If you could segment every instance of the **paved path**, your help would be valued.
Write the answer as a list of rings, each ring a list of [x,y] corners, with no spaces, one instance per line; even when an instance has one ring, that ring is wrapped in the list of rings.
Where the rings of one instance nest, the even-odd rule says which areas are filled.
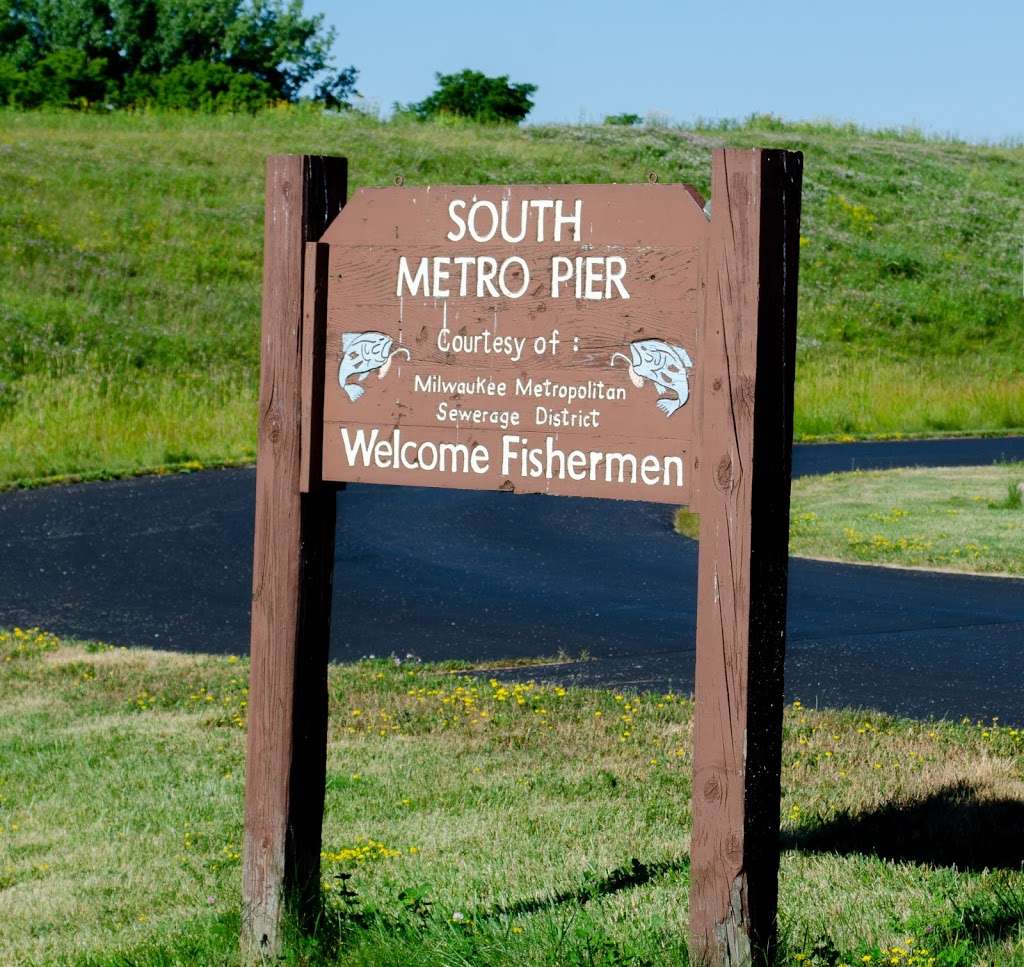
[[[332,657],[342,661],[371,654],[412,653],[425,659],[460,657],[474,659],[588,653],[595,660],[544,670],[545,677],[622,687],[692,689],[696,546],[671,532],[671,509],[665,505],[405,488],[353,486],[340,495]],[[39,624],[60,633],[117,642],[187,650],[244,653],[247,647],[254,473],[249,469],[0,494],[0,626]],[[1024,581],[827,564],[792,560],[786,691],[808,704],[869,706],[916,716],[1000,716],[1003,721],[1024,724],[1020,684],[1024,674]],[[797,473],[910,463],[983,463],[998,459],[1024,459],[1024,437],[1013,440],[840,445],[798,448]]]

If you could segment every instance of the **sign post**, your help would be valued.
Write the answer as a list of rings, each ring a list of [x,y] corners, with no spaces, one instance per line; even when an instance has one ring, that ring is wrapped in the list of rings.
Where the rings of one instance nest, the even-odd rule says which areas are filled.
[[[706,281],[699,552],[690,905],[691,949],[696,962],[743,966],[762,956],[769,962],[776,940],[777,878],[790,485],[800,199],[802,156],[785,151],[716,151],[713,156],[712,195],[714,205]]]
[[[304,329],[310,307],[303,299],[305,243],[316,240],[345,204],[347,163],[342,159],[305,156],[275,156],[267,164],[259,426],[257,470],[243,872],[242,941],[247,958],[256,960],[279,949],[282,907],[287,897],[301,920],[314,913],[319,896],[319,863],[326,763],[327,671],[336,510],[335,487],[300,492]]]
[[[303,157],[273,158],[269,164],[243,908],[244,943],[254,955],[276,952],[283,903],[308,914],[316,900],[326,752],[326,669],[336,485],[348,481],[633,499],[688,505],[701,514],[691,925],[693,953],[712,964],[746,964],[774,947],[790,459],[801,157],[784,151],[715,151],[713,163],[713,219],[695,190],[675,184],[361,189],[344,207],[344,161]]]

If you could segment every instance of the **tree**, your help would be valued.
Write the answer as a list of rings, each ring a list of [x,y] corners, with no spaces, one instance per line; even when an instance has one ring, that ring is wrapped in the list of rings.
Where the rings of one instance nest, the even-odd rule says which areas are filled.
[[[508,75],[489,77],[480,72],[467,69],[455,74],[436,74],[437,89],[423,101],[409,105],[409,109],[419,118],[426,119],[446,114],[464,117],[487,123],[506,122],[518,123],[526,117],[534,105],[530,97],[537,89],[536,84],[510,84]]]
[[[17,103],[73,103],[81,97],[120,104],[155,103],[180,107],[255,105],[272,100],[296,100],[306,84],[313,83],[336,105],[345,103],[354,92],[355,68],[335,69],[329,59],[335,31],[325,26],[323,15],[304,15],[301,0],[0,0],[0,94]],[[37,76],[41,66],[59,53],[58,60],[48,70],[63,78],[77,62],[83,69],[82,83],[45,83]],[[23,80],[11,85],[12,68]]]
[[[327,76],[315,89],[314,99],[322,102],[329,108],[349,107],[351,97],[358,94],[355,88],[358,72],[355,67],[350,66]]]

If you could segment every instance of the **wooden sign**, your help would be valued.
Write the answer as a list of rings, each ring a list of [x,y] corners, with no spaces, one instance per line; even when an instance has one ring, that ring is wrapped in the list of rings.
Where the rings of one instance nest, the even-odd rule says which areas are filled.
[[[344,160],[287,155],[268,162],[262,351],[243,888],[243,947],[254,962],[280,949],[282,911],[289,903],[300,922],[316,920],[326,757],[326,677],[337,487],[347,481],[605,497],[687,504],[701,512],[689,945],[693,962],[738,965],[770,959],[775,943],[790,464],[802,157],[785,151],[715,151],[712,156],[712,215],[695,190],[677,184],[362,189],[345,205],[346,169]]]
[[[682,186],[640,185],[360,189],[321,239],[329,245],[323,426],[323,479],[625,498],[687,503],[692,497],[696,386],[701,365],[697,348],[702,266],[709,222],[693,193]]]

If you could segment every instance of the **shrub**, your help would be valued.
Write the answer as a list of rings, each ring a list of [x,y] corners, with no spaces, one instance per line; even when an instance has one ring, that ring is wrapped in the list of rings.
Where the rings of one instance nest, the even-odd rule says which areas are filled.
[[[423,120],[442,115],[453,115],[487,123],[505,122],[518,123],[528,115],[534,105],[530,97],[538,88],[532,84],[510,84],[508,75],[489,77],[478,71],[464,70],[458,73],[446,75],[437,72],[437,89],[423,101],[409,105],[408,110]]]
[[[625,126],[634,126],[640,124],[643,118],[639,115],[634,113],[622,113],[620,114],[609,115],[604,118],[604,124],[608,125]]]
[[[10,58],[0,57],[0,105],[13,105],[18,103],[18,96],[22,82],[22,74]]]
[[[181,64],[166,73],[152,77],[136,74],[125,83],[125,98],[128,103],[139,104],[148,103],[161,108],[235,112],[256,111],[275,98],[275,92],[269,83],[253,75],[233,70],[225,64],[199,61]]]
[[[103,58],[90,58],[81,50],[70,48],[59,48],[41,59],[30,70],[20,72],[15,68],[7,81],[9,88],[5,100],[25,107],[36,107],[44,104],[62,107],[76,107],[105,100],[108,88],[106,75],[107,63]],[[0,77],[0,85],[4,85],[4,79]]]

